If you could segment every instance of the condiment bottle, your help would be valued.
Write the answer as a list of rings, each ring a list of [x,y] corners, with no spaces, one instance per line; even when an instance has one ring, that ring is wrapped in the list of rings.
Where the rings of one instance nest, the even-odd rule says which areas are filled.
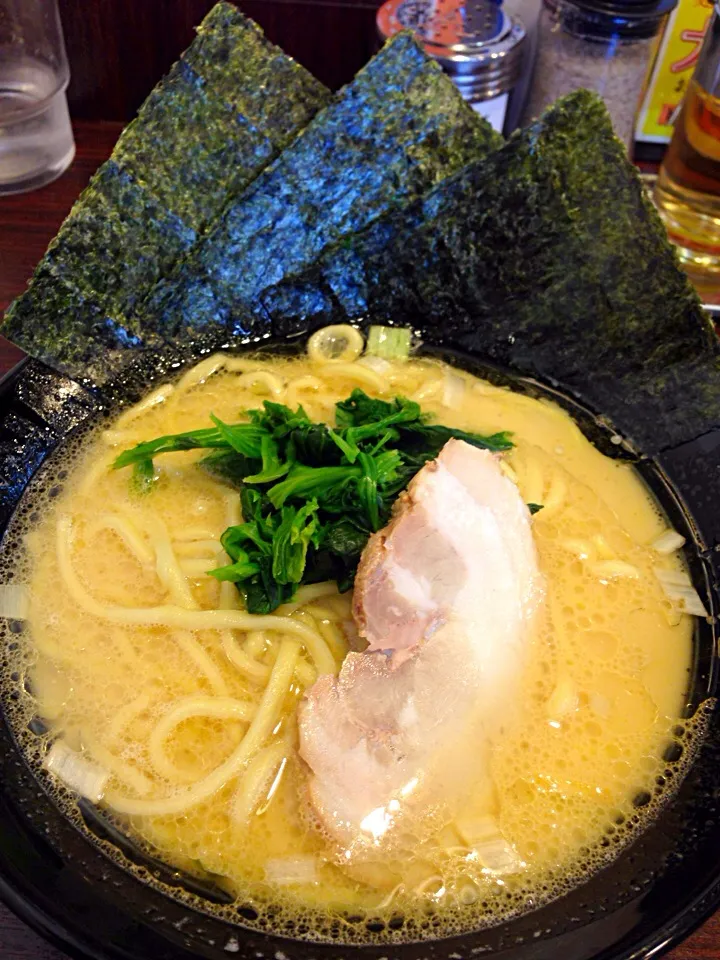
[[[634,119],[654,38],[668,13],[676,6],[678,0],[543,0],[538,27],[538,51],[534,78],[524,122],[529,122],[560,96],[581,88],[592,89],[605,99],[617,136],[629,147],[633,136]]]
[[[452,78],[464,98],[500,132],[507,134],[517,127],[526,96],[534,52],[532,39],[519,17],[508,13],[494,0],[387,0],[378,11],[376,21],[379,35],[383,41],[403,29],[412,29],[427,51]]]
[[[653,44],[654,52],[645,80],[643,94],[636,116],[634,160],[659,164],[665,153],[686,92],[696,66],[705,33],[711,18],[713,7],[713,0],[679,0],[678,5],[668,16],[664,25]]]
[[[720,20],[719,5],[716,1],[696,67],[679,116],[675,123],[672,139],[660,170],[655,190],[655,202],[672,241],[676,244],[680,258],[691,273],[714,275],[715,285],[720,271]]]

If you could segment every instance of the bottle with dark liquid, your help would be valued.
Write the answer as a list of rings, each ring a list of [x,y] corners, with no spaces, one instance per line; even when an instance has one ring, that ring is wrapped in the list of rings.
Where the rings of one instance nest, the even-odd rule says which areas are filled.
[[[697,66],[675,125],[672,139],[661,168],[655,190],[655,202],[672,241],[677,247],[680,258],[688,271],[702,281],[703,275],[710,279],[720,274],[720,31],[719,0],[717,0],[705,38]]]

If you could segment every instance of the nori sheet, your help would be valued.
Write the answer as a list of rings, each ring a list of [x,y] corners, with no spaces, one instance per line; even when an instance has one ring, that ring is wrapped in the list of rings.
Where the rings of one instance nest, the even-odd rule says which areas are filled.
[[[147,98],[136,118],[123,133],[112,156],[171,211],[196,230],[202,230],[219,215],[229,198],[241,192],[331,98],[330,92],[304,69],[267,40],[257,25],[228,3],[217,3],[201,24],[194,42]]]
[[[43,261],[50,273],[76,289],[84,297],[95,302],[107,315],[119,318],[129,315],[138,301],[195,241],[197,234],[148,193],[111,159],[101,167],[49,246]]]
[[[693,289],[680,268],[660,222],[612,129],[603,101],[585,90],[566,97],[489,157],[464,169],[408,208],[389,215],[329,253],[309,271],[266,292],[261,300],[275,334],[296,333],[328,323],[352,320],[411,326],[427,339],[470,351],[499,365],[562,386],[611,419],[616,428],[648,455],[699,435],[720,424],[720,378],[718,341]]]
[[[260,29],[229,3],[220,3],[209,13],[184,58],[155,89],[119,142],[110,160],[100,168],[50,246],[26,292],[10,306],[1,331],[27,351],[73,377],[88,362],[101,384],[120,365],[123,346],[134,350],[140,342],[129,330],[127,318],[196,239],[198,229],[206,227],[234,194],[240,193],[331,97],[330,92],[265,38]],[[104,363],[109,338],[113,346],[111,364]],[[143,338],[146,346],[155,342],[151,335]]]
[[[211,9],[198,29],[196,38],[182,59],[220,96],[269,139],[277,153],[286,147],[317,111],[331,100],[331,94],[315,77],[277,47],[269,43],[260,29],[253,21],[245,17],[231,3],[219,2]]]
[[[93,300],[84,296],[75,288],[53,273],[44,261],[36,270],[32,282],[32,297],[25,295],[15,301],[2,329],[3,334],[22,346],[27,353],[71,377],[79,383],[91,387],[105,382],[120,373],[140,347],[140,341],[123,324],[105,314]],[[38,314],[38,304],[42,312]]]
[[[206,89],[206,83],[184,63],[180,61],[148,97],[135,120],[124,131],[113,153],[113,159],[153,196],[195,230],[199,231],[219,215],[229,197],[241,191],[274,157],[277,151],[272,141],[233,107]]]
[[[501,145],[502,139],[462,99],[454,85],[407,33],[392,39],[339,95],[225,213],[219,222],[155,292],[134,322],[141,335],[144,329],[157,330],[166,340],[211,326],[227,326],[233,335],[253,333],[252,309],[261,290],[313,262],[326,247],[359,230],[385,212],[421,195],[449,174]]]

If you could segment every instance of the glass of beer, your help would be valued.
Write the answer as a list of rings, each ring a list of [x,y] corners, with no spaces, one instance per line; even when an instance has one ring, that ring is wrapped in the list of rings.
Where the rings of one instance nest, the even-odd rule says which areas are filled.
[[[703,276],[710,282],[720,283],[720,0],[716,0],[695,71],[675,125],[672,139],[659,173],[655,189],[655,203],[686,270],[702,283]]]

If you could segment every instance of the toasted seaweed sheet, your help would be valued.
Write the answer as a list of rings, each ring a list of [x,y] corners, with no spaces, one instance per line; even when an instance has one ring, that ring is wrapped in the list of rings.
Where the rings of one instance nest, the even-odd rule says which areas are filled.
[[[122,323],[109,317],[92,301],[52,272],[47,263],[41,263],[34,275],[32,285],[33,297],[24,296],[15,301],[2,333],[21,345],[26,352],[55,369],[65,373],[81,384],[90,386],[106,382],[123,369],[139,346],[139,341]],[[51,331],[38,320],[37,303],[42,305],[41,321],[44,317],[52,326]]]
[[[145,190],[111,159],[102,166],[83,195],[83,201],[75,205],[48,249],[43,261],[50,273],[72,286],[83,296],[93,301],[108,315],[118,318],[128,315],[142,296],[196,240],[196,234]]]
[[[127,320],[146,296],[235,194],[240,193],[332,96],[310,74],[266,40],[259,28],[229,3],[219,3],[205,19],[191,47],[145,102],[138,116],[121,137],[110,160],[102,166],[75,206],[48,250],[26,292],[11,305],[1,331],[21,347],[71,376],[81,376],[87,363],[101,384],[122,363],[122,349],[136,348],[141,341],[128,332]],[[113,346],[110,364],[107,360],[108,331]],[[68,307],[67,315],[58,315],[60,304]]]
[[[183,60],[225,101],[269,139],[277,152],[281,151],[308,122],[314,113],[331,100],[331,94],[319,81],[280,49],[270,44],[256,24],[244,16],[230,3],[220,2],[213,7],[199,27],[196,39],[183,56]]]
[[[603,101],[585,90],[565,97],[529,128],[515,135],[503,148],[460,172],[405,210],[391,213],[331,252],[307,272],[264,293],[262,301],[275,333],[296,332],[332,322],[358,320],[413,326],[427,339],[469,350],[503,366],[569,388],[648,454],[701,434],[720,422],[720,376],[717,338],[690,283],[680,270],[661,224],[612,129]]]
[[[168,339],[214,326],[229,326],[232,334],[249,334],[256,328],[252,315],[261,290],[312,263],[326,247],[360,230],[383,213],[421,195],[452,172],[501,145],[502,139],[464,102],[455,87],[408,33],[392,39],[338,96],[224,214],[218,223],[158,288],[133,322],[141,336],[149,329]]]
[[[257,128],[232,106],[207,89],[206,83],[183,61],[174,65],[167,77],[152,92],[141,109],[138,118],[125,129],[112,156],[147,192],[198,232],[219,215],[229,196],[241,191],[275,156],[276,147],[261,128]]]

